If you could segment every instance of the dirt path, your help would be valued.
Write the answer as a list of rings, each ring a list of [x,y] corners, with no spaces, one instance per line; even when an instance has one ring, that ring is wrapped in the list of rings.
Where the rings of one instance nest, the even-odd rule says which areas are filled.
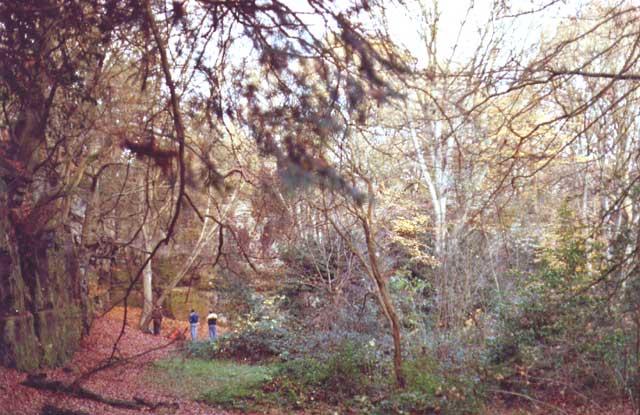
[[[145,335],[135,328],[140,314],[140,309],[129,309],[127,321],[131,324],[125,326],[125,333],[119,344],[116,357],[129,358],[149,350],[158,349],[133,359],[129,363],[106,369],[96,374],[82,384],[86,389],[112,399],[132,400],[137,397],[152,402],[166,401],[178,404],[178,409],[148,410],[131,410],[119,408],[85,399],[74,398],[62,393],[38,390],[19,384],[27,378],[27,374],[14,370],[0,367],[0,414],[22,415],[41,414],[46,404],[67,410],[82,411],[89,414],[127,415],[137,413],[163,413],[185,414],[231,415],[231,413],[214,409],[208,406],[164,393],[148,386],[145,377],[145,368],[150,362],[170,355],[176,352],[176,345],[165,337],[175,328],[186,329],[187,323],[164,319],[161,336]],[[96,319],[93,324],[90,335],[83,340],[80,348],[71,361],[63,368],[42,370],[38,373],[46,373],[46,380],[58,380],[69,384],[79,375],[104,362],[111,354],[114,343],[122,328],[123,308],[117,308],[106,316]],[[206,328],[201,324],[199,335],[204,336]]]

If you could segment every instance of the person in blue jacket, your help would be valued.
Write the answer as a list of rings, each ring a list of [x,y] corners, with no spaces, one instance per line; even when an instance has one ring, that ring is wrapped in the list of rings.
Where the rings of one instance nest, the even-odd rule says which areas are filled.
[[[189,314],[189,319],[191,331],[191,335],[192,341],[198,340],[197,339],[197,330],[198,326],[199,318],[198,314],[192,308],[190,315]]]

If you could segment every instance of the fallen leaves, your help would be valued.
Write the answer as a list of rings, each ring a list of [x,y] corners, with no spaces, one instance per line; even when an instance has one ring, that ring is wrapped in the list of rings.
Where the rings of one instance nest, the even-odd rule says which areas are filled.
[[[169,391],[158,391],[146,381],[146,368],[154,361],[176,353],[176,343],[165,337],[175,328],[185,329],[188,323],[164,319],[161,335],[144,334],[137,329],[140,313],[140,309],[130,308],[127,310],[128,320],[123,337],[119,344],[115,357],[120,359],[120,363],[97,372],[81,383],[83,387],[95,393],[114,400],[143,400],[147,402],[174,402],[176,406],[163,409],[162,413],[223,415],[231,413],[212,408],[204,404],[191,401],[187,397],[175,396]],[[21,384],[27,379],[27,374],[16,370],[0,367],[0,413],[20,415],[40,415],[46,406],[72,411],[89,413],[95,415],[127,415],[139,413],[157,413],[148,408],[134,410],[116,407],[86,399],[75,397],[65,393],[35,389]],[[105,316],[95,319],[92,325],[90,335],[83,339],[79,350],[64,368],[46,369],[40,371],[49,381],[58,381],[68,385],[82,375],[105,363],[111,354],[113,345],[121,330],[124,313],[123,308],[117,308]]]

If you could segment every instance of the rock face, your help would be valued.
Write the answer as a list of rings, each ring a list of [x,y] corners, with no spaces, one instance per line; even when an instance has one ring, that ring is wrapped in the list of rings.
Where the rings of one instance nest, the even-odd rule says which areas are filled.
[[[187,322],[191,309],[195,309],[202,318],[213,308],[217,301],[214,293],[211,289],[207,290],[185,287],[179,287],[173,289],[170,294],[165,305],[168,312],[175,319]]]
[[[79,343],[84,323],[88,318],[86,307],[81,307],[80,300],[81,280],[71,237],[60,230],[35,237],[23,231],[14,219],[10,199],[14,196],[6,182],[0,177],[0,365],[31,371],[39,367],[60,365],[70,358]]]

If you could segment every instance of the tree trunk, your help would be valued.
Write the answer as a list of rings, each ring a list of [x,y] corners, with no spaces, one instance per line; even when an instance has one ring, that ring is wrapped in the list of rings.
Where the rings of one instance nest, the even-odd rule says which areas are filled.
[[[399,320],[396,313],[388,291],[386,281],[379,268],[375,247],[368,223],[361,218],[366,240],[368,254],[373,278],[378,290],[380,303],[388,320],[392,333],[394,344],[394,370],[397,384],[399,388],[404,388],[406,384],[402,366],[402,346]]]
[[[139,325],[141,330],[146,332],[148,329],[148,321],[153,309],[153,287],[152,258],[147,264],[143,271],[142,279],[143,285],[143,311],[142,311]],[[145,253],[149,253],[153,248],[147,222],[142,226],[143,244]]]
[[[444,232],[445,220],[444,216],[445,212],[442,211],[443,205],[446,210],[446,202],[442,203],[441,197],[438,193],[438,190],[426,163],[415,129],[409,122],[411,140],[418,160],[418,164],[425,184],[429,192],[433,208],[434,218],[434,231],[436,239],[435,250],[436,254],[438,257],[442,254],[444,241]]]
[[[42,162],[42,153],[40,149],[45,139],[46,113],[43,96],[35,87],[26,106],[11,130],[11,140],[9,148],[0,161],[0,288],[0,364],[30,370],[43,366],[59,365],[67,361],[76,349],[82,333],[82,323],[87,316],[79,301],[83,277],[79,272],[77,257],[70,228],[63,226],[60,202],[53,199],[47,192],[48,179],[40,176],[35,180],[35,166]]]
[[[80,271],[84,282],[81,294],[81,302],[83,310],[83,314],[89,317],[91,313],[91,307],[89,297],[89,285],[92,249],[91,246],[97,246],[98,239],[97,234],[97,216],[96,212],[99,202],[98,177],[96,177],[92,185],[91,190],[84,213],[82,228],[80,249],[78,255],[79,264],[81,264]],[[86,317],[83,321],[83,325],[86,333],[88,333],[90,324],[90,319]],[[97,279],[97,275],[93,278]]]
[[[326,207],[323,211],[326,218],[361,264],[366,271],[367,275],[372,281],[376,289],[376,296],[378,303],[384,314],[389,324],[394,342],[394,371],[398,388],[404,388],[406,383],[403,371],[401,334],[399,321],[389,294],[385,277],[380,269],[370,226],[373,220],[373,205],[369,203],[367,212],[362,211],[356,215],[362,226],[365,236],[368,262],[338,225],[331,217]],[[372,192],[372,185],[368,182],[370,195]]]

